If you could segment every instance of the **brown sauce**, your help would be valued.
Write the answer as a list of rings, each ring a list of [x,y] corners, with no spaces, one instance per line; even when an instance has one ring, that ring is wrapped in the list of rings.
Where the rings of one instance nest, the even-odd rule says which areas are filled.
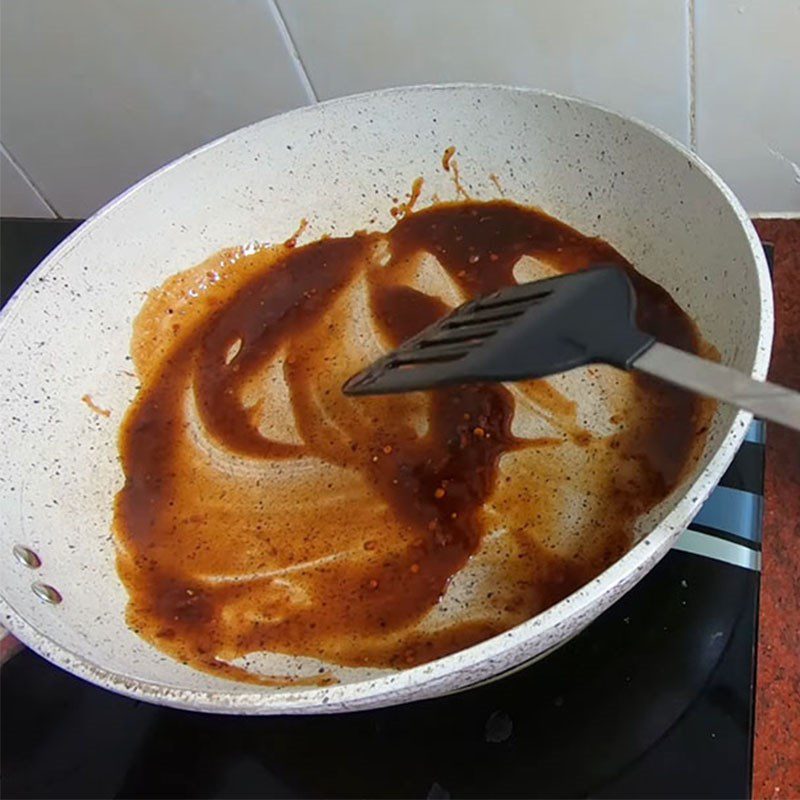
[[[348,399],[339,391],[343,381],[372,358],[409,337],[464,299],[515,283],[516,267],[525,256],[556,271],[574,271],[600,260],[626,267],[637,289],[639,325],[667,343],[696,353],[706,348],[691,320],[663,289],[640,275],[608,244],[581,234],[538,211],[505,201],[442,203],[412,214],[413,194],[403,217],[389,232],[328,238],[296,248],[295,241],[253,253],[229,250],[154,289],[136,323],[132,350],[142,387],[120,430],[120,450],[126,482],[115,503],[119,571],[130,595],[128,623],[144,637],[183,662],[230,677],[266,683],[291,683],[292,676],[260,677],[230,662],[261,650],[308,657],[333,665],[391,667],[416,665],[486,639],[542,611],[600,573],[632,545],[636,520],[668,495],[700,449],[713,405],[654,381],[600,368],[583,373],[588,386],[609,396],[608,428],[600,434],[580,416],[584,399],[564,391],[554,381],[460,387],[395,397]],[[537,435],[514,430],[524,420],[544,426]]]

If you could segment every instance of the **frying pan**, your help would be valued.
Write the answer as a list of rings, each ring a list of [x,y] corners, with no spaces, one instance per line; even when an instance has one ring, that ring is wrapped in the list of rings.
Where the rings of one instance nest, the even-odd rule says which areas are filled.
[[[340,99],[265,120],[209,144],[154,173],[98,212],[45,260],[10,301],[0,317],[0,370],[2,385],[0,506],[2,510],[0,622],[24,643],[63,668],[108,689],[156,703],[208,711],[253,714],[333,712],[394,704],[453,692],[500,676],[544,655],[580,631],[646,574],[668,550],[718,481],[744,437],[751,415],[721,404],[716,411],[701,455],[678,488],[639,522],[635,546],[598,577],[546,611],[507,632],[459,652],[407,670],[340,669],[337,684],[323,687],[264,687],[232,681],[195,670],[164,655],[133,633],[125,623],[126,592],[117,575],[111,525],[113,497],[122,484],[116,442],[118,423],[137,390],[128,373],[131,326],[146,291],[225,246],[286,240],[304,217],[310,223],[302,243],[324,234],[346,235],[363,228],[387,229],[393,200],[424,176],[420,205],[457,196],[451,173],[441,169],[442,152],[455,145],[463,188],[478,200],[504,196],[540,208],[585,234],[606,239],[642,272],[669,290],[720,353],[722,362],[762,379],[767,372],[773,327],[771,289],[761,246],[744,211],[725,184],[691,152],[659,131],[596,105],[540,91],[485,85],[449,85],[400,88]],[[112,416],[94,415],[80,399],[88,394]]]

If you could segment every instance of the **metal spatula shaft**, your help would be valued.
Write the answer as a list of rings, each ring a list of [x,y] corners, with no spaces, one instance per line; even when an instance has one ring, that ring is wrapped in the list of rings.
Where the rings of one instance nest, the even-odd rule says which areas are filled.
[[[633,368],[657,377],[671,383],[749,411],[757,416],[800,431],[800,393],[769,382],[758,381],[732,368],[699,357],[693,354],[656,342],[633,362]]]

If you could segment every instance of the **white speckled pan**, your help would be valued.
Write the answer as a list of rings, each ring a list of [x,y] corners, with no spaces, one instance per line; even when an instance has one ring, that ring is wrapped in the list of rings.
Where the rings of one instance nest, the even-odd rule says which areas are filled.
[[[648,516],[648,532],[630,552],[588,585],[540,615],[496,638],[423,666],[379,676],[348,669],[340,684],[325,688],[259,688],[214,677],[174,662],[125,627],[126,593],[116,573],[110,525],[113,498],[121,483],[116,440],[118,424],[136,388],[126,371],[131,325],[146,290],[224,247],[253,241],[283,241],[305,216],[311,222],[303,242],[329,232],[344,235],[362,227],[388,228],[391,202],[421,175],[426,179],[421,204],[454,197],[452,178],[440,167],[444,148],[455,144],[464,187],[477,199],[496,198],[495,174],[508,198],[538,206],[584,233],[602,237],[676,297],[729,365],[763,379],[767,371],[773,324],[770,284],[761,247],[746,214],[726,186],[694,155],[659,132],[594,105],[537,91],[487,86],[455,85],[397,89],[337,100],[264,121],[208,145],[154,174],[104,208],[48,257],[7,306],[0,320],[2,518],[0,622],[27,644],[57,664],[104,687],[153,702],[203,710],[255,714],[339,711],[398,703],[455,691],[510,671],[546,653],[582,629],[639,580],[663,556],[722,475],[743,438],[750,415],[722,406],[717,410],[702,458],[680,489]],[[81,400],[85,394],[112,412],[109,418],[93,414]]]

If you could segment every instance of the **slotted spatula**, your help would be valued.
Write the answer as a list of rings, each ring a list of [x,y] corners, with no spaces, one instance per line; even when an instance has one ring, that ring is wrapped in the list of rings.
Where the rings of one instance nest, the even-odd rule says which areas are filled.
[[[582,271],[507,288],[462,305],[344,383],[343,391],[350,396],[398,393],[472,382],[507,381],[545,377],[591,363],[607,363],[623,369],[637,369],[674,384],[750,411],[763,418],[800,430],[800,393],[770,383],[757,381],[735,370],[672,347],[641,331],[635,324],[635,292],[625,271],[614,265],[597,265]]]

